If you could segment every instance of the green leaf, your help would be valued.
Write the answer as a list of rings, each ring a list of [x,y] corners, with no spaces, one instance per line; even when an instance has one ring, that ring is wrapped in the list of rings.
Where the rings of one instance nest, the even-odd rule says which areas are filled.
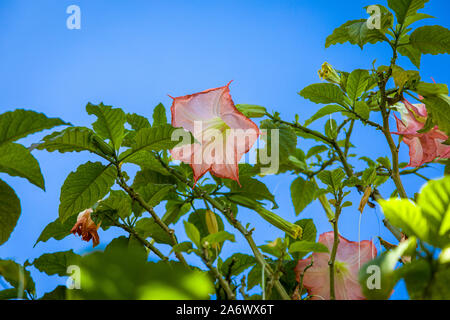
[[[98,210],[114,210],[117,212],[118,216],[124,219],[130,216],[132,211],[132,206],[131,199],[124,191],[120,190],[112,190],[109,197],[107,199],[103,200],[99,203]]]
[[[172,240],[170,236],[162,229],[160,225],[157,224],[153,218],[142,218],[136,223],[135,230],[141,235],[145,238],[152,237],[156,242],[166,244],[172,244]]]
[[[435,121],[439,128],[441,130],[448,134],[450,133],[450,98],[446,95],[442,94],[438,96],[430,96],[423,98],[423,102],[426,106],[427,110],[431,113],[433,117],[433,121]]]
[[[359,271],[359,280],[363,293],[368,299],[381,300],[385,300],[389,298],[397,281],[394,270],[400,258],[408,252],[415,249],[416,243],[416,239],[413,237],[405,241],[400,243],[396,248],[389,251],[384,252],[379,256],[373,260],[365,264]]]
[[[302,235],[301,240],[315,242],[316,238],[317,232],[316,228],[314,224],[313,219],[302,219],[294,223],[302,227],[303,231]]]
[[[94,131],[100,136],[104,139],[108,139],[112,144],[113,148],[117,150],[120,148],[122,141],[124,137],[124,125],[126,121],[126,117],[124,112],[118,108],[112,108],[111,106],[107,106],[102,103],[95,105],[88,103],[86,110],[88,114],[97,116],[97,120],[93,124]]]
[[[187,241],[185,242],[179,243],[173,246],[171,252],[179,253],[180,252],[185,252],[190,253],[193,248],[192,243]]]
[[[1,290],[0,293],[0,300],[8,300],[17,299],[19,295],[18,290],[14,288],[12,288],[10,289]]]
[[[325,46],[328,47],[335,44],[349,42],[352,44],[357,44],[361,49],[368,43],[374,44],[378,42],[386,40],[385,34],[389,27],[393,26],[393,16],[385,7],[378,5],[381,9],[381,29],[369,29],[367,25],[368,20],[364,19],[354,20],[349,21],[334,30],[333,34],[327,37]]]
[[[23,289],[33,293],[35,292],[35,284],[33,280],[29,271],[22,266],[11,260],[0,260],[0,274],[9,284],[15,288],[18,288],[23,285]]]
[[[346,176],[344,172],[341,168],[339,168],[332,171],[325,170],[320,172],[317,176],[321,181],[323,183],[327,185],[333,189],[334,190],[338,190],[342,184],[342,181],[345,177]]]
[[[40,150],[45,150],[49,152],[57,151],[61,153],[70,152],[76,152],[87,151],[98,155],[102,155],[101,150],[99,150],[92,140],[92,136],[95,135],[93,131],[87,128],[81,127],[70,127],[60,132],[55,132],[43,138],[43,140],[41,143],[35,144],[31,147]]]
[[[331,139],[336,139],[338,134],[337,128],[338,130],[337,122],[333,119],[328,119],[325,125],[325,135]]]
[[[145,150],[134,153],[128,157],[122,162],[127,163],[131,163],[137,165],[141,167],[142,171],[149,170],[156,172],[163,175],[169,175],[168,171],[167,171],[155,157],[152,153]],[[125,153],[120,156],[122,157]]]
[[[369,120],[370,113],[370,109],[366,102],[362,101],[357,101],[355,104],[355,109],[354,111],[362,118],[367,120],[368,118]]]
[[[208,299],[214,291],[214,287],[207,272],[190,269],[175,261],[152,263],[144,259],[141,251],[120,247],[108,252],[97,252],[84,256],[80,263],[81,273],[81,290],[67,290],[68,299],[95,300],[169,300],[195,300]]]
[[[21,212],[21,208],[20,201],[13,189],[10,186],[0,179],[0,245],[6,242],[9,238],[16,225],[19,218]]]
[[[417,11],[423,8],[428,1],[429,0],[388,0],[388,5],[396,14],[398,24],[404,24],[406,19],[406,18],[416,15]]]
[[[234,235],[226,231],[219,231],[219,232],[211,234],[203,238],[201,242],[204,243],[208,242],[210,244],[217,244],[224,243],[222,242],[229,240],[227,241],[235,242],[235,238]]]
[[[143,128],[150,128],[151,126],[147,118],[144,117],[134,113],[132,114],[127,114],[126,118],[127,124],[128,122],[131,126],[133,130],[137,131]]]
[[[164,185],[148,184],[148,185],[138,188],[138,192],[143,198],[147,203],[149,205],[153,207],[157,206],[161,201],[165,200],[172,190],[173,191],[176,187],[172,185]]]
[[[63,224],[59,218],[47,225],[41,233],[39,237],[34,245],[34,247],[40,242],[45,242],[52,238],[57,240],[61,240],[71,234],[71,230],[75,224],[77,219],[77,215],[73,215],[67,219]]]
[[[329,251],[327,247],[324,244],[315,242],[302,240],[303,241],[297,241],[291,244],[289,248],[289,252],[292,253],[297,253],[295,252],[303,253],[316,252],[320,253],[320,252],[324,253],[328,253]]]
[[[315,155],[319,154],[328,150],[328,147],[324,145],[316,145],[318,146],[314,146],[309,149],[306,156],[306,159],[308,159]]]
[[[31,134],[47,129],[62,125],[70,125],[58,118],[47,118],[44,114],[22,109],[18,109],[11,112],[6,112],[0,115],[0,145],[7,142],[12,142]]]
[[[417,203],[427,220],[427,226],[429,230],[430,238],[418,238],[443,249],[450,244],[450,177],[445,177],[445,178],[428,182],[421,191],[418,197]]]
[[[59,216],[62,222],[66,221],[69,217],[90,207],[107,194],[114,183],[117,175],[116,169],[112,166],[105,166],[98,162],[88,162],[78,167],[76,171],[69,174],[61,189],[59,212]]]
[[[52,275],[67,276],[67,268],[71,265],[77,265],[81,257],[73,252],[73,250],[68,251],[54,253],[44,254],[38,258],[33,261],[33,266],[37,268],[39,271],[44,272],[48,275]]]
[[[349,76],[347,81],[347,85],[346,87],[348,96],[350,100],[354,102],[365,92],[368,85],[369,76],[369,72],[367,70],[357,69],[352,72]]]
[[[149,128],[144,128],[138,131],[134,138],[134,142],[132,145],[132,152],[131,154],[142,150],[153,151],[158,151],[171,149],[179,144],[178,140],[172,140],[172,133],[177,129],[172,127],[171,125],[161,125],[161,126]]]
[[[404,25],[405,28],[416,22],[421,20],[431,18],[435,18],[432,16],[427,14],[421,13],[417,13],[407,17],[405,20]]]
[[[12,176],[18,176],[26,179],[33,184],[44,190],[45,188],[44,179],[41,172],[38,161],[33,157],[29,150],[20,144],[12,143],[6,143],[1,145],[0,146],[0,172],[5,172]]]
[[[186,234],[191,241],[198,247],[196,248],[201,248],[200,238],[200,234],[198,230],[195,225],[186,221],[184,221],[184,226]]]
[[[346,110],[342,106],[336,105],[328,105],[322,108],[318,111],[310,118],[306,121],[304,126],[308,126],[309,125],[315,121],[321,118],[326,116],[337,112],[342,112]]]
[[[252,266],[256,264],[256,261],[254,257],[246,254],[240,253],[236,253],[224,261],[220,268],[221,273],[226,277],[230,276],[236,276],[240,274]]]
[[[421,58],[421,51],[415,48],[411,45],[406,45],[398,48],[398,52],[402,55],[408,57],[411,62],[419,69],[420,68]]]
[[[290,189],[291,193],[291,197],[294,207],[296,215],[300,214],[315,198],[317,187],[316,183],[311,181],[307,181],[302,178],[303,177],[299,177],[292,182]]]
[[[163,104],[161,103],[160,103],[154,108],[153,115],[153,126],[167,125],[167,120],[165,108]]]
[[[47,293],[38,300],[66,300],[66,291],[68,290],[66,286],[64,286],[60,285],[62,286],[58,286],[52,291]]]
[[[434,26],[426,26],[418,28],[411,34],[410,39],[411,45],[422,53],[425,54],[433,54],[431,55],[450,53],[450,30],[446,28],[441,26],[436,25]]]
[[[296,132],[290,127],[284,124],[280,124],[270,120],[262,120],[259,128],[262,130],[261,140],[264,141],[264,149],[257,149],[258,155],[257,157],[260,170],[259,174],[265,175],[279,173],[274,171],[274,167],[278,168],[279,167],[273,164],[278,160],[279,162],[288,161],[288,157],[296,151],[297,139]],[[283,157],[279,157],[279,155],[283,155]],[[274,155],[271,155],[273,151]]]
[[[240,180],[241,187],[237,182],[233,181],[230,184],[230,193],[234,195],[241,195],[250,198],[254,200],[270,200],[273,204],[273,209],[278,208],[274,195],[272,194],[264,183],[258,180],[251,178],[246,177],[241,179]]]
[[[389,200],[380,200],[379,203],[386,218],[395,226],[403,230],[403,232],[409,236],[415,236],[424,241],[429,241],[429,229],[427,220],[423,215],[420,208],[411,201],[406,199],[391,199]]]
[[[271,255],[275,257],[280,258],[285,254],[285,246],[281,238],[278,238],[273,241],[265,245],[257,246],[265,253]]]
[[[336,85],[329,83],[320,83],[314,84],[308,86],[298,93],[299,95],[315,103],[325,104],[332,103],[343,103],[344,99],[344,96],[340,88]]]

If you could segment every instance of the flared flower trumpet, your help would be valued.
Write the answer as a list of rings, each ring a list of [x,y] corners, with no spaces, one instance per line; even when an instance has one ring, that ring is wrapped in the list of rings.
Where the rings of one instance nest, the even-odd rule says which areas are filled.
[[[443,144],[449,137],[436,126],[427,132],[423,133],[419,133],[420,130],[424,128],[427,118],[427,111],[424,104],[412,104],[405,100],[404,100],[402,105],[400,105],[399,109],[401,116],[401,120],[396,117],[397,131],[393,133],[403,136],[403,142],[409,146],[409,151],[410,161],[408,166],[413,167],[419,167],[426,163],[431,162],[438,158],[443,159],[450,158],[450,146]]]
[[[258,138],[260,132],[256,124],[237,110],[231,97],[228,82],[226,86],[207,90],[199,93],[173,98],[171,109],[173,127],[181,127],[190,132],[196,140],[195,143],[177,147],[171,150],[172,158],[189,164],[192,168],[195,182],[199,180],[203,175],[209,171],[217,177],[231,179],[239,182],[239,175],[238,164],[244,154],[249,151]]]
[[[339,235],[339,241],[335,262],[335,279],[334,284],[336,300],[363,300],[365,299],[358,281],[359,268],[372,259],[377,255],[377,251],[372,241],[365,240],[360,242],[356,242],[350,241]],[[299,260],[295,270],[298,282],[303,276],[303,286],[307,291],[313,300],[330,300],[330,271],[329,267],[330,253],[313,253],[312,256],[306,259]],[[334,240],[334,233],[331,231],[320,235],[319,242],[325,245],[331,253]]]

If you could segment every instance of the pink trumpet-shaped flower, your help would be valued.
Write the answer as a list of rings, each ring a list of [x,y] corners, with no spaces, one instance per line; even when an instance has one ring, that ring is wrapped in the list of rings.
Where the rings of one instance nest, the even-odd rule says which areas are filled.
[[[239,177],[238,164],[244,154],[249,151],[258,138],[259,130],[256,124],[236,109],[230,94],[229,82],[226,86],[207,90],[199,93],[173,98],[171,109],[173,127],[181,127],[191,132],[197,143],[174,148],[171,152],[173,159],[188,163],[192,167],[195,183],[204,175],[209,171],[215,176],[234,180],[239,183]]]
[[[372,259],[377,255],[377,251],[372,241],[365,240],[360,242],[353,242],[339,236],[340,242],[338,246],[335,262],[335,296],[337,300],[363,300],[365,299],[358,281],[359,268]],[[330,253],[313,253],[312,256],[306,259],[299,260],[295,270],[298,282],[303,274],[303,286],[314,300],[330,300],[330,285],[329,262],[334,240],[334,234],[332,231],[320,235],[319,242],[323,244],[328,248]],[[312,267],[307,267],[313,262]]]
[[[412,104],[405,100],[403,101],[404,107],[400,110],[401,116],[401,120],[396,117],[397,130],[399,131],[393,134],[398,134],[403,136],[403,140],[409,147],[410,162],[408,166],[413,167],[419,167],[425,163],[431,162],[437,158],[445,159],[450,157],[450,146],[445,145],[443,144],[449,137],[436,126],[424,134],[417,132],[424,128],[427,118],[427,111],[424,104]]]

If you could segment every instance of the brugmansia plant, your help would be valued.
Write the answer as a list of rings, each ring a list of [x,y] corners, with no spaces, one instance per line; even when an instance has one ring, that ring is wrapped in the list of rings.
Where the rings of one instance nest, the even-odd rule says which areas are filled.
[[[325,62],[319,72],[322,82],[310,85],[299,92],[300,96],[322,106],[310,119],[302,123],[297,115],[292,123],[260,106],[233,103],[229,85],[173,99],[170,124],[162,103],[155,107],[151,119],[100,103],[86,105],[86,112],[96,118],[91,128],[76,126],[29,111],[18,110],[0,115],[0,171],[24,178],[44,189],[43,177],[29,149],[60,153],[89,152],[92,158],[69,174],[61,188],[58,217],[43,230],[36,243],[62,239],[73,233],[96,246],[102,241],[98,229],[120,228],[124,235],[114,239],[104,249],[80,256],[72,250],[46,254],[21,266],[10,260],[0,260],[0,275],[13,287],[0,292],[0,298],[89,299],[388,299],[398,281],[404,279],[411,299],[450,299],[450,177],[430,181],[416,194],[407,194],[401,177],[414,175],[425,178],[420,171],[432,164],[450,170],[450,102],[447,85],[422,81],[419,70],[405,70],[397,64],[398,55],[405,56],[419,69],[422,54],[448,54],[450,50],[450,30],[440,26],[413,27],[415,22],[432,17],[417,11],[424,8],[426,0],[388,0],[388,8],[377,4],[379,15],[374,18],[348,21],[326,38],[326,47],[347,42],[360,46],[379,43],[393,49],[389,65],[375,65],[369,70],[343,71]],[[379,238],[384,249],[381,253],[370,240],[349,241],[339,230],[340,218],[352,204],[346,197],[355,192],[361,194],[360,213],[379,204],[384,214],[384,225],[398,241],[395,245]],[[313,219],[294,220],[288,213],[277,211],[277,201],[265,184],[266,175],[291,173],[291,196],[296,216],[317,200],[330,223],[330,231],[318,236]],[[0,179],[0,245],[8,239],[20,215],[20,202],[12,188]],[[377,159],[358,157],[358,147],[353,144],[354,127],[359,122],[385,138],[388,154]],[[267,244],[256,244],[252,224],[243,225],[239,218],[240,208],[246,208],[283,232],[284,237],[274,239],[267,235]],[[68,270],[75,271],[70,288],[61,286],[38,298],[28,268],[35,268],[49,275],[67,276]],[[14,142],[28,134],[66,124],[66,129],[49,134],[28,149]],[[221,255],[224,246],[237,240],[237,234],[253,254],[237,252],[224,260]],[[339,113],[338,121],[330,118],[321,132],[309,126],[318,119]],[[395,188],[390,195],[382,195],[377,189],[389,180],[393,181]],[[409,147],[409,163],[399,162],[399,148]],[[251,150],[256,150],[256,165],[241,162]],[[179,242],[178,225],[182,225],[188,241]],[[301,148],[303,140],[312,140],[315,145],[306,151]],[[355,169],[358,159],[367,163],[363,171]],[[196,256],[199,263],[191,265],[186,256]],[[398,131],[390,130],[394,120]],[[252,119],[260,118],[259,127]]]

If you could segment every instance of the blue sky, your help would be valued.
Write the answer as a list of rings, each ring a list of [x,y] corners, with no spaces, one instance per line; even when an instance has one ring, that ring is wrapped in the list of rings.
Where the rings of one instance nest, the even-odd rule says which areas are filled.
[[[370,68],[374,59],[378,65],[388,63],[391,51],[386,45],[369,45],[362,51],[357,47],[346,44],[324,49],[325,38],[337,27],[346,21],[367,16],[363,7],[372,3],[368,0],[336,1],[301,1],[219,1],[130,1],[2,0],[0,4],[0,113],[17,108],[33,109],[86,127],[94,120],[84,112],[87,102],[108,104],[151,117],[153,107],[162,102],[167,108],[171,102],[167,95],[178,96],[224,85],[232,79],[231,92],[236,103],[259,104],[281,112],[283,119],[292,119],[297,113],[303,122],[319,108],[296,94],[304,87],[318,81],[317,71],[325,60],[340,69]],[[93,156],[86,154],[62,154],[34,151],[45,177],[47,192],[42,191],[23,180],[0,174],[1,178],[12,185],[21,198],[23,211],[19,223],[9,241],[0,248],[0,258],[13,258],[20,262],[39,257],[42,253],[73,249],[80,253],[90,250],[90,245],[71,235],[62,241],[50,241],[33,246],[43,228],[57,217],[60,188],[68,174]],[[289,186],[295,177],[284,175],[264,178],[280,206],[276,212],[292,222],[296,220],[289,194]],[[353,142],[361,154],[376,158],[386,154],[386,142],[371,129],[358,124]],[[423,56],[421,73],[424,80],[435,78],[437,82],[450,83],[448,56]],[[371,239],[379,235],[388,240],[395,241],[380,224],[381,212],[376,209],[365,211],[362,218],[361,239]],[[264,223],[253,213],[242,210],[240,217],[244,222],[251,221],[256,228],[254,235],[258,244],[282,234]],[[357,240],[359,212],[353,207],[345,211],[340,222],[341,235],[351,240]],[[423,11],[436,17],[430,24],[450,25],[447,15],[450,5],[447,0],[432,0]],[[314,218],[320,233],[331,229],[319,205],[313,203],[300,217]],[[67,30],[66,25],[66,8],[73,3],[80,6],[82,15],[81,30]],[[32,274],[38,283],[38,295],[49,291],[61,281],[33,270]],[[238,242],[223,249],[225,257],[237,251],[249,251],[243,239],[238,238]],[[405,185],[410,195],[417,191],[424,181],[412,176],[405,179]],[[442,176],[442,167],[428,168],[426,174],[429,178]],[[109,231],[99,234],[104,244],[120,233]],[[405,288],[400,284],[392,298],[406,298]],[[24,140],[25,145],[37,142],[44,134],[38,134]],[[408,161],[407,148],[401,147],[401,161]],[[400,58],[400,64],[406,68],[414,68],[406,59]],[[388,183],[381,191],[387,197],[393,185]],[[313,144],[302,140],[299,145],[306,150]],[[321,130],[324,122],[319,120],[313,127]],[[354,194],[350,200],[357,204],[360,196]],[[356,161],[357,168],[363,168],[363,162]]]

